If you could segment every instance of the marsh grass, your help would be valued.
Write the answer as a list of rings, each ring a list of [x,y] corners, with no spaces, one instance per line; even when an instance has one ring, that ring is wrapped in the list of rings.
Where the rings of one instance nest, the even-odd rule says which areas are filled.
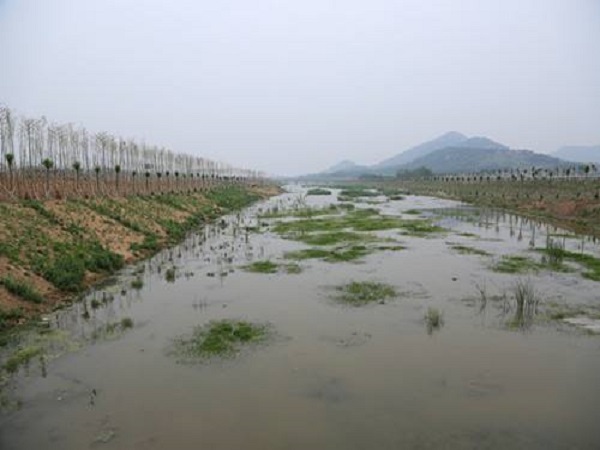
[[[32,285],[28,283],[14,278],[10,276],[6,276],[1,278],[0,279],[0,285],[3,285],[7,291],[27,301],[38,304],[42,303],[44,299],[42,295],[38,293]]]
[[[21,348],[15,352],[5,361],[4,365],[4,369],[9,373],[16,373],[20,367],[28,364],[30,360],[42,354],[42,347],[35,345]]]
[[[320,196],[331,195],[331,191],[327,189],[321,188],[313,188],[308,190],[306,195],[311,196]]]
[[[138,290],[142,289],[144,285],[143,279],[139,277],[137,277],[133,280],[132,280],[130,284],[131,288]]]
[[[461,254],[472,255],[487,256],[491,255],[489,253],[483,250],[472,247],[459,244],[451,244],[450,247],[451,249],[456,251]]]
[[[513,295],[516,306],[516,311],[514,316],[509,323],[509,327],[513,328],[528,329],[533,323],[534,319],[538,312],[538,307],[540,303],[540,299],[536,291],[532,282],[529,280],[518,280],[513,287]]]
[[[336,294],[333,297],[335,301],[352,306],[363,306],[372,303],[384,303],[386,299],[398,296],[396,289],[392,286],[384,283],[371,281],[365,281],[363,282],[353,282],[343,285],[335,287]]]
[[[583,266],[587,270],[582,273],[582,277],[595,281],[600,281],[600,258],[584,253],[578,253],[565,250],[560,244],[554,244],[538,251],[543,252],[547,259],[549,265],[553,268],[563,268],[563,260],[574,262]]]
[[[285,253],[284,256],[287,259],[305,260],[306,259],[320,259],[332,263],[353,261],[361,258],[371,253],[371,250],[365,246],[355,245],[356,246],[345,247],[341,247],[334,249],[329,249],[311,248]]]
[[[176,271],[175,267],[170,267],[172,268],[168,268],[165,272],[165,277],[166,281],[172,283],[175,281],[176,275]]]
[[[243,347],[255,343],[263,342],[270,336],[271,332],[269,325],[251,323],[246,321],[225,320],[213,321],[204,326],[197,327],[190,336],[177,338],[174,342],[174,351],[175,355],[185,358],[198,359],[207,358],[218,356],[231,356],[238,352]]]
[[[540,264],[528,257],[516,255],[504,255],[492,268],[493,271],[504,273],[512,274],[530,272],[539,270]]]
[[[428,334],[432,334],[436,330],[440,329],[444,323],[443,313],[439,310],[437,308],[429,307],[424,317],[425,322]]]
[[[361,241],[367,241],[375,239],[375,237],[370,235],[344,231],[337,232],[330,232],[314,234],[308,234],[298,237],[298,240],[310,245],[316,245],[321,246],[334,245],[342,243],[349,243]]]
[[[270,274],[278,272],[278,265],[270,260],[265,260],[263,261],[255,261],[250,264],[243,266],[243,269],[249,272],[257,273]]]
[[[400,233],[403,235],[418,237],[423,237],[433,233],[439,233],[447,231],[446,229],[439,226],[433,224],[431,220],[423,219],[416,220],[404,220],[401,227],[404,231]]]

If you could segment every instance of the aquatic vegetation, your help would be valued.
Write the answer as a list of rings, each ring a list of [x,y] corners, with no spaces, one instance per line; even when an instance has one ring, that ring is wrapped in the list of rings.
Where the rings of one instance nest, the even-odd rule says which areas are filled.
[[[339,195],[344,198],[372,197],[380,196],[382,194],[375,190],[367,188],[361,187],[352,188],[348,187],[348,188],[342,190]]]
[[[331,191],[323,188],[312,188],[307,191],[307,195],[311,196],[331,195]]]
[[[491,255],[487,252],[483,250],[468,246],[457,244],[452,244],[451,243],[450,248],[457,251],[458,253],[471,255],[471,254],[483,256],[487,256]]]
[[[38,293],[32,285],[24,281],[18,280],[10,276],[5,276],[0,279],[0,285],[3,285],[7,291],[27,301],[35,303],[41,303],[45,300],[42,295]]]
[[[332,232],[313,234],[307,234],[298,237],[298,240],[310,245],[315,245],[322,246],[333,245],[343,243],[348,243],[360,241],[366,241],[374,239],[374,237],[369,235],[343,231]]]
[[[278,270],[278,265],[272,261],[267,260],[263,261],[256,261],[243,267],[243,269],[249,272],[260,273],[276,273]]]
[[[315,248],[304,249],[283,254],[286,259],[295,259],[299,260],[310,259],[321,259],[327,262],[335,263],[336,262],[346,262],[355,260],[363,257],[372,252],[366,246],[356,245],[355,246],[345,247],[341,247],[330,250]]]
[[[407,220],[403,221],[401,227],[404,231],[400,234],[417,237],[422,237],[434,233],[438,233],[448,231],[444,228],[433,224],[431,220],[421,219],[417,220]]]
[[[535,290],[533,283],[529,280],[518,280],[513,288],[513,294],[516,305],[516,313],[508,325],[512,328],[529,328],[533,323],[535,316],[538,312],[538,307],[540,300]]]
[[[516,255],[504,255],[492,268],[492,270],[497,272],[514,274],[517,273],[522,273],[530,271],[536,271],[540,268],[540,264],[528,257]]]
[[[30,346],[24,347],[20,349],[15,352],[8,358],[4,364],[4,368],[7,372],[14,373],[18,371],[21,366],[28,364],[30,360],[42,353],[42,348],[36,345],[34,346]]]
[[[415,215],[419,215],[423,212],[417,209],[410,209],[402,212],[404,213],[402,214]]]
[[[125,317],[121,319],[120,325],[123,330],[126,329],[133,328],[134,323],[132,319],[128,317]]]
[[[204,326],[197,327],[190,336],[177,338],[174,342],[174,352],[176,356],[186,358],[202,358],[218,356],[231,356],[240,350],[243,346],[255,343],[263,342],[270,336],[271,331],[269,326],[262,324],[257,324],[245,321],[225,320],[213,321]]]
[[[168,268],[165,273],[165,278],[167,282],[174,282],[176,277],[176,271],[175,267],[170,267],[172,268]]]
[[[287,274],[298,274],[302,272],[302,267],[299,265],[295,263],[288,263],[283,266],[283,268]]]
[[[583,253],[579,253],[568,251],[559,245],[554,245],[540,250],[547,257],[550,264],[554,263],[555,266],[561,267],[563,260],[571,261],[583,266],[588,270],[582,273],[582,277],[595,281],[600,281],[600,259],[591,255]]]
[[[133,280],[132,280],[130,284],[132,288],[138,290],[142,289],[142,288],[144,284],[143,279],[139,277],[137,277]]]
[[[428,334],[432,334],[434,330],[438,330],[443,326],[444,322],[443,313],[439,310],[437,308],[429,307],[424,317],[425,322],[427,329]]]
[[[353,306],[362,306],[371,303],[384,303],[386,299],[396,297],[397,293],[394,287],[385,283],[370,281],[356,282],[356,281],[344,285],[334,287],[337,294],[333,296],[336,301]]]

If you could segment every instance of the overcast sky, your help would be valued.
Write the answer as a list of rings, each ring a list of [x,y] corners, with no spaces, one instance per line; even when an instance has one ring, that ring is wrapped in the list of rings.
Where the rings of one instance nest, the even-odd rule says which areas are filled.
[[[452,129],[470,135],[484,135],[515,148],[549,152],[564,144],[600,144],[600,0],[408,0],[185,0],[0,0],[0,101],[30,117],[44,115],[54,122],[78,122],[91,131],[108,131],[118,136],[138,138],[177,150],[279,174],[295,174],[321,170],[344,159],[371,164]]]

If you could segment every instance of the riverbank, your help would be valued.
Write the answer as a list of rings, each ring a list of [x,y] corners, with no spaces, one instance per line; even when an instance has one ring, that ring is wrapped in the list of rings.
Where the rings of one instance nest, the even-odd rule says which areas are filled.
[[[181,241],[188,231],[227,213],[244,207],[256,201],[280,193],[277,186],[231,186],[215,187],[207,192],[185,194],[181,193],[144,196],[117,197],[0,203],[0,331],[11,329],[67,304],[87,289],[105,279],[125,265],[148,257],[162,249]]]
[[[567,229],[580,234],[584,234],[600,238],[600,179],[595,178],[585,179],[560,180],[532,179],[521,181],[482,179],[467,181],[446,180],[441,178],[436,180],[398,180],[386,182],[367,183],[368,186],[383,189],[398,189],[415,194],[462,201],[478,206],[502,209],[535,219],[543,220],[561,228]]]

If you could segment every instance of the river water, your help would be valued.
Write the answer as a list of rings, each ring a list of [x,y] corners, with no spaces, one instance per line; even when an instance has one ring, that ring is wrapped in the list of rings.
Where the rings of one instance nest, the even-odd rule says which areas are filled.
[[[244,230],[265,221],[256,215],[275,206],[281,209],[298,202],[304,190],[296,186],[292,191],[249,208],[189,236],[185,242],[119,274],[117,278],[51,318],[52,336],[58,336],[56,354],[30,363],[13,382],[11,394],[21,406],[0,415],[0,449],[26,449],[387,449],[420,448],[526,449],[600,448],[600,337],[563,323],[538,322],[516,329],[507,325],[514,311],[506,309],[506,297],[521,275],[492,272],[489,266],[502,255],[526,252],[553,231],[546,225],[495,211],[482,212],[451,201],[411,195],[402,200],[360,206],[379,208],[385,214],[397,215],[414,208],[435,215],[448,232],[423,237],[401,236],[393,229],[384,233],[397,238],[407,250],[375,252],[356,263],[331,263],[314,260],[301,261],[302,274],[265,274],[244,272],[240,266],[258,260],[281,261],[285,251],[307,248],[304,244],[282,238],[267,228],[260,233]],[[238,319],[271,324],[276,337],[233,358],[191,364],[178,361],[170,352],[173,339],[215,319]],[[544,304],[589,305],[600,308],[600,283],[582,278],[579,272],[556,273],[544,270],[527,275]],[[328,298],[332,286],[353,281],[376,280],[394,285],[401,295],[392,301],[358,308],[342,306]],[[598,254],[598,244],[589,239],[568,237],[565,245]],[[443,312],[443,327],[431,330],[422,319],[429,307]],[[493,255],[458,254],[451,246],[456,244],[470,245]],[[336,203],[335,196],[306,197],[310,207]],[[115,332],[115,327],[125,317],[132,319],[133,328]],[[488,298],[505,298],[504,303],[481,305],[482,290]],[[165,280],[165,269],[176,266],[175,282]],[[141,290],[131,289],[130,282],[138,276],[144,281]]]

